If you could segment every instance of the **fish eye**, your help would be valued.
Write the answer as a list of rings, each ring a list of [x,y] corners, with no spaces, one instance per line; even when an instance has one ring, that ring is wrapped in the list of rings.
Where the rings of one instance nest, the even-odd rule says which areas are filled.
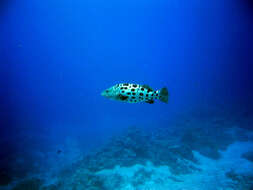
[[[106,90],[106,93],[110,92],[108,91],[110,90]]]

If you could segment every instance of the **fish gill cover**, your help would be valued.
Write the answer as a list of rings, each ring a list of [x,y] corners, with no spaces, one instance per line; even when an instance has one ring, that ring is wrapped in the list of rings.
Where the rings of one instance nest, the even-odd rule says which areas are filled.
[[[140,190],[221,190],[252,190],[253,186],[253,108],[253,43],[252,2],[235,0],[191,1],[182,0],[160,1],[144,0],[134,1],[68,0],[43,1],[33,0],[19,1],[11,0],[0,2],[0,162],[0,190]],[[127,84],[144,86],[146,103],[129,104],[116,101],[110,101],[100,95],[102,91],[117,84]],[[118,97],[123,99],[144,101],[144,92],[128,94],[132,87]],[[168,104],[152,99],[164,86],[169,90]],[[163,100],[167,103],[167,93],[162,89]]]

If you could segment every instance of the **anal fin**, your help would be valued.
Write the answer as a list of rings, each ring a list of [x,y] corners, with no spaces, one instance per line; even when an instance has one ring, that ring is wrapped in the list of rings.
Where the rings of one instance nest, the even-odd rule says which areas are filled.
[[[153,104],[154,102],[154,100],[149,100],[145,101],[146,103]]]

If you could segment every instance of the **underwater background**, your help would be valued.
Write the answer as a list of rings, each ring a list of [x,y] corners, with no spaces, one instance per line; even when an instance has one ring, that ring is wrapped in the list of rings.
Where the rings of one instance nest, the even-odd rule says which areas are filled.
[[[0,189],[31,190],[168,190],[253,190],[253,185],[253,3],[249,0],[201,0],[140,1],[62,0],[1,0],[0,5],[0,156]],[[141,103],[131,104],[113,101],[101,96],[102,91],[118,83],[133,83],[150,86],[157,90],[167,86],[170,96],[168,104],[158,101],[153,104]]]

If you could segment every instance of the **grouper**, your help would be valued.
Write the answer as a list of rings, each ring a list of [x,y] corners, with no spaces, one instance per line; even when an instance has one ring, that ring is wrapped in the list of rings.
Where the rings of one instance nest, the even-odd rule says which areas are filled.
[[[101,94],[103,96],[110,99],[119,101],[123,102],[132,103],[145,102],[151,104],[153,104],[156,99],[157,99],[165,103],[168,103],[169,94],[167,88],[165,87],[159,90],[154,90],[150,87],[148,85],[144,85],[125,83],[121,83],[113,86],[103,91]]]

